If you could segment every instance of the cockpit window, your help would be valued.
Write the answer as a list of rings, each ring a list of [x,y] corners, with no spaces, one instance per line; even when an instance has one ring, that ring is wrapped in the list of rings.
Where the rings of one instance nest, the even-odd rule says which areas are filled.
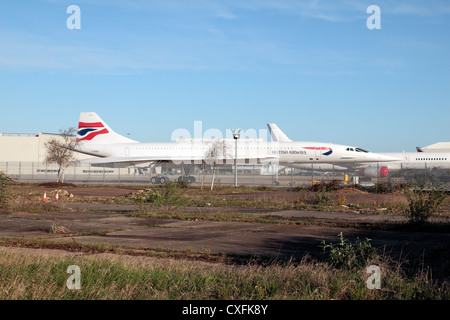
[[[354,151],[354,149],[352,148],[347,148],[346,151]]]
[[[358,152],[362,152],[367,153],[369,152],[365,150],[360,148],[356,148],[357,153]]]

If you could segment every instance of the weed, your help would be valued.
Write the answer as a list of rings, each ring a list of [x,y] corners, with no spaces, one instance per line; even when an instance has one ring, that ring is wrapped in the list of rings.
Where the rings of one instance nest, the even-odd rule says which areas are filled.
[[[12,180],[9,176],[6,175],[2,172],[0,172],[0,208],[7,206],[8,200],[9,192],[8,188]]]
[[[70,232],[68,229],[62,226],[57,223],[53,223],[51,227],[50,228],[49,232],[53,234],[66,234]]]
[[[314,204],[321,206],[326,205],[333,205],[333,199],[329,193],[327,192],[323,192],[316,194],[314,200]]]
[[[144,203],[148,204],[153,208],[159,208],[163,206],[174,206],[176,207],[189,205],[189,198],[183,196],[186,191],[187,190],[177,183],[170,182],[158,188],[142,190],[138,193],[136,193],[134,199],[139,203]]]
[[[336,191],[340,189],[341,189],[340,182],[336,180],[332,180],[334,181],[322,182],[317,183],[313,184],[310,188],[310,191],[315,192],[327,192]]]
[[[344,195],[340,196],[338,196],[337,203],[339,205],[344,205],[346,201],[346,196]]]
[[[351,270],[355,268],[363,268],[370,260],[379,259],[376,248],[372,247],[370,240],[366,238],[364,241],[360,240],[359,236],[354,243],[347,241],[344,237],[342,232],[338,235],[340,241],[336,244],[331,243],[327,244],[323,239],[322,244],[323,252],[326,254],[328,263],[335,268]]]
[[[415,224],[424,224],[437,210],[446,198],[446,188],[442,186],[436,186],[435,181],[430,178],[420,181],[416,178],[412,185],[405,189],[405,195],[409,204],[409,209],[408,214],[410,223]]]

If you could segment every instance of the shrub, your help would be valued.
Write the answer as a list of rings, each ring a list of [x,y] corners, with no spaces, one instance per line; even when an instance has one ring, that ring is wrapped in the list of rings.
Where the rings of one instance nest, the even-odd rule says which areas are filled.
[[[371,246],[370,239],[360,240],[359,236],[354,243],[347,241],[343,236],[342,232],[338,235],[340,240],[339,243],[333,244],[334,243],[327,244],[323,239],[322,244],[323,251],[326,256],[328,264],[338,269],[346,269],[351,270],[355,268],[361,268],[366,266],[368,262],[375,259],[379,259],[376,248]]]
[[[13,180],[2,172],[0,172],[0,208],[2,208],[6,206],[8,201],[8,187],[9,185],[12,181]]]
[[[430,218],[433,213],[435,213],[446,197],[446,188],[442,186],[437,186],[434,180],[430,178],[419,180],[416,178],[410,187],[405,188],[405,195],[409,204],[409,209],[408,214],[410,223],[415,224],[423,224]]]
[[[314,204],[321,206],[324,205],[333,205],[333,199],[329,193],[325,192],[321,192],[321,193],[316,194],[314,198]]]
[[[336,180],[334,180],[332,181],[326,182],[322,182],[314,184],[310,187],[310,191],[315,192],[327,192],[336,191],[340,189],[341,189],[340,182]]]
[[[346,201],[346,196],[344,195],[340,196],[338,196],[337,203],[339,205],[344,205]]]
[[[181,206],[186,204],[187,198],[183,197],[185,191],[179,192],[181,186],[177,183],[170,182],[157,189],[151,189],[145,190],[139,195],[138,199],[140,202],[149,203],[154,207],[169,206]]]

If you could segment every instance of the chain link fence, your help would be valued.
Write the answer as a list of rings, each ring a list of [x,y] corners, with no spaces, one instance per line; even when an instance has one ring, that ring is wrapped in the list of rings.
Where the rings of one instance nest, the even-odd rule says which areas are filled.
[[[300,187],[309,186],[321,183],[336,183],[342,185],[350,185],[357,184],[370,186],[380,183],[388,183],[394,185],[404,184],[417,179],[426,179],[430,178],[439,183],[449,184],[450,180],[449,170],[428,169],[426,165],[420,170],[403,170],[390,174],[386,177],[361,175],[361,171],[357,170],[353,172],[338,170],[331,166],[329,170],[315,170],[313,164],[309,170],[285,166],[273,168],[267,165],[238,165],[237,174],[237,184],[254,187],[264,186],[279,187]],[[235,173],[233,165],[227,165],[217,166],[215,170],[213,166],[199,165],[190,165],[183,168],[162,164],[154,167],[134,166],[119,168],[86,164],[73,164],[64,170],[64,182],[80,184],[158,184],[170,181],[183,181],[195,186],[208,186],[214,182],[214,186],[235,185]],[[23,183],[57,182],[59,166],[42,163],[32,162],[0,162],[0,171],[11,177],[15,181]]]

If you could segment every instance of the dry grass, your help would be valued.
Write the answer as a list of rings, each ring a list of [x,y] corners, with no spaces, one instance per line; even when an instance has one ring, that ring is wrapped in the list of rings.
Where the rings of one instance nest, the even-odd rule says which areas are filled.
[[[77,254],[48,255],[49,250],[35,249],[0,248],[0,299],[105,299],[109,300],[126,299],[333,299],[450,299],[450,290],[448,282],[435,282],[429,273],[422,271],[405,275],[400,263],[380,262],[382,273],[382,290],[368,290],[365,282],[368,276],[364,269],[352,270],[336,269],[325,263],[306,258],[298,263],[260,265],[251,263],[241,266],[228,266],[223,264],[186,260],[174,256],[186,257],[186,252],[152,252],[152,257],[137,257],[124,254],[105,255],[105,252],[126,253],[127,248],[113,248],[109,246],[95,246],[61,243],[59,247],[77,251]],[[295,208],[295,203],[289,200],[257,199],[252,198],[234,199],[224,197],[221,193],[235,191],[223,188],[212,196],[207,193],[195,196],[197,190],[187,192],[184,205],[203,205],[207,203],[224,209],[213,214],[201,207],[191,213],[181,213],[163,206],[155,210],[149,210],[144,206],[138,207],[135,214],[176,219],[209,219],[237,221],[272,221],[270,216],[246,215],[230,212],[224,208],[252,208],[275,209]],[[21,194],[15,194],[9,209],[14,212],[54,212],[62,209],[50,202],[44,203],[40,200],[41,195],[25,191]],[[81,290],[68,290],[65,284],[70,275],[66,273],[68,265],[78,265],[81,269]],[[11,240],[1,242],[5,246],[23,246],[28,243],[31,248],[50,248],[49,243],[19,241]],[[63,234],[71,231],[55,223],[48,232]],[[207,256],[204,261],[214,261],[206,251],[201,255]],[[159,255],[171,259],[154,259]],[[449,205],[448,196],[443,208]],[[189,256],[195,256],[196,252],[189,252]],[[303,202],[310,206],[306,197]],[[52,244],[56,249],[58,244]]]
[[[363,270],[345,271],[333,268],[326,264],[306,258],[299,263],[273,264],[265,266],[250,263],[243,266],[228,266],[221,264],[212,264],[180,260],[162,260],[149,258],[112,255],[107,256],[66,254],[62,256],[49,255],[47,251],[28,253],[16,248],[0,248],[0,299],[94,299],[119,300],[168,299],[275,299],[279,300],[290,299],[446,299],[450,297],[448,284],[434,284],[425,272],[409,278],[405,277],[401,272],[386,265],[382,265],[382,290],[367,290],[365,282],[368,276]],[[81,290],[70,290],[65,286],[69,276],[66,272],[68,265],[78,265],[81,270]]]
[[[68,234],[71,232],[67,228],[63,226],[58,223],[53,223],[51,227],[50,228],[49,232],[53,234]]]

